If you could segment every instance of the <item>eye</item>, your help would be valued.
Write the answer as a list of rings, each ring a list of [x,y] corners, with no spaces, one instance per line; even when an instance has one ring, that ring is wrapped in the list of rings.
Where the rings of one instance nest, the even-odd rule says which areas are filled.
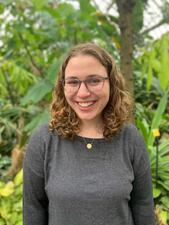
[[[89,78],[91,79],[87,79],[87,83],[90,85],[94,85],[93,86],[100,84],[102,81],[102,79],[101,78]]]
[[[73,80],[67,80],[66,79],[65,84],[70,86],[75,87],[79,85],[79,80],[75,79],[71,79]]]

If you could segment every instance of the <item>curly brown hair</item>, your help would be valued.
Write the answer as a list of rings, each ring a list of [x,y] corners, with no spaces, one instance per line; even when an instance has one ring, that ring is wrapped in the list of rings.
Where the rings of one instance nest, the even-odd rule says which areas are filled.
[[[118,70],[113,58],[107,51],[92,43],[83,43],[76,46],[70,50],[60,69],[57,79],[53,94],[53,100],[51,106],[51,120],[49,124],[50,129],[56,131],[58,135],[59,135],[65,138],[72,138],[79,133],[81,124],[80,120],[74,111],[69,105],[66,100],[64,93],[64,87],[63,83],[65,74],[65,70],[70,59],[78,55],[92,55],[105,67],[108,74],[110,85],[110,97],[108,102],[102,113],[102,117],[104,122],[103,135],[105,138],[110,139],[114,134],[118,132],[124,123],[130,121],[132,113],[132,99],[128,92],[126,91],[125,86],[125,81],[122,75]]]

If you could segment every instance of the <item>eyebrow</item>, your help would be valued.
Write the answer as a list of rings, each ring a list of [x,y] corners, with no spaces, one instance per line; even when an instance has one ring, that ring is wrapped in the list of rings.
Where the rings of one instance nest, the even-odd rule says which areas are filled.
[[[103,75],[97,74],[89,74],[91,75],[87,75],[86,78],[99,77],[103,77]],[[77,76],[73,75],[66,78],[67,79],[79,79]],[[107,76],[106,74],[105,76]]]
[[[78,79],[78,77],[74,76],[70,76],[66,78],[64,79]]]

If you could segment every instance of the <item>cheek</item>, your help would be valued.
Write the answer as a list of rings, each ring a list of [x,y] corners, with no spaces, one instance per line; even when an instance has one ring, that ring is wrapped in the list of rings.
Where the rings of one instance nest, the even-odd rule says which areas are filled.
[[[68,94],[64,92],[65,99],[67,100],[68,98]]]
[[[65,94],[65,98],[69,105],[70,104],[71,104],[73,97],[73,95],[66,93]]]
[[[110,98],[110,89],[108,85],[107,90],[107,92],[106,90],[104,97],[105,95],[104,100],[105,98],[105,104],[104,102],[105,108],[108,103]]]
[[[108,84],[105,89],[105,97],[107,100],[108,103],[110,96],[110,85]]]

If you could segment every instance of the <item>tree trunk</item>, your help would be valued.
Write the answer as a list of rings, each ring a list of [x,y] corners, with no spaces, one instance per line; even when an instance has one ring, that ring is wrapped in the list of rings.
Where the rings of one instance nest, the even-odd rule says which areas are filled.
[[[124,76],[126,80],[127,88],[133,97],[134,92],[133,89],[133,71],[132,64],[133,44],[133,39],[132,20],[132,15],[135,4],[135,0],[116,0],[117,5],[119,14],[119,24],[121,35],[121,53],[120,51],[121,57],[121,71]]]

